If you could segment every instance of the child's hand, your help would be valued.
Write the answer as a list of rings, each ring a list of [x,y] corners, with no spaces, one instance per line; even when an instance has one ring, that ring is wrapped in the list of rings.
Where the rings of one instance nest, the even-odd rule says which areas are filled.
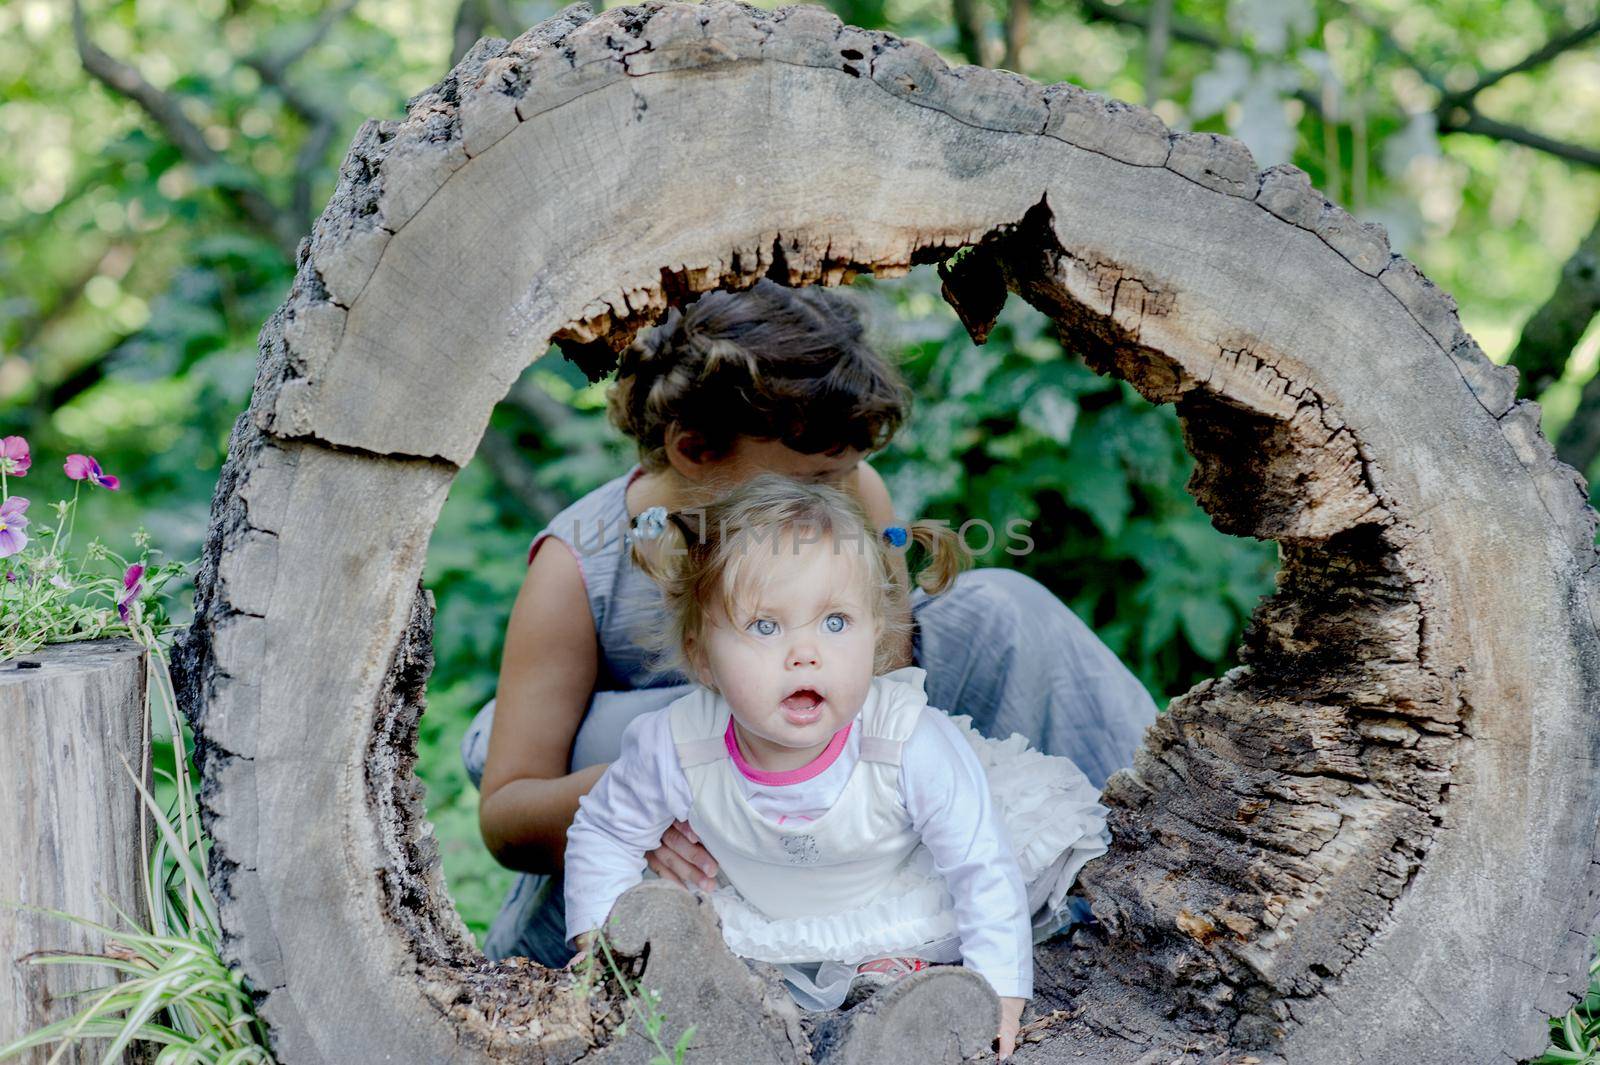
[[[662,836],[661,846],[646,855],[647,866],[660,876],[687,888],[698,886],[707,891],[715,890],[718,865],[686,822],[676,820]]]
[[[575,969],[584,962],[593,948],[595,939],[598,933],[596,929],[588,932],[581,933],[573,939],[576,954],[567,962],[567,968]]]
[[[1022,998],[1001,996],[999,1000],[1000,1004],[1000,1020],[998,1036],[998,1058],[1003,1060],[1009,1057],[1014,1050],[1022,1012],[1027,1000]]]

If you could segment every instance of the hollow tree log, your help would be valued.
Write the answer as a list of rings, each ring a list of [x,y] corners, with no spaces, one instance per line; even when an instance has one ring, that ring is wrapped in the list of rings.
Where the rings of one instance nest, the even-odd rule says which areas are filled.
[[[481,957],[447,899],[411,765],[430,653],[431,596],[418,585],[428,538],[454,474],[473,454],[495,403],[551,339],[597,354],[689,294],[773,277],[795,286],[895,274],[982,244],[976,264],[1057,322],[1065,343],[1158,402],[1174,402],[1199,465],[1189,488],[1220,529],[1281,544],[1280,587],[1256,612],[1237,668],[1179,697],[1107,790],[1116,843],[1083,874],[1102,931],[1040,950],[1040,1005],[1063,1010],[1019,1061],[1167,1061],[1185,1047],[1217,1060],[1471,1062],[1529,1057],[1583,985],[1588,935],[1596,928],[1597,686],[1595,519],[1581,482],[1540,436],[1538,412],[1460,327],[1452,300],[1289,166],[1258,172],[1246,147],[1225,137],[1169,131],[1149,110],[983,68],[950,69],[925,46],[844,25],[821,9],[649,3],[590,15],[574,6],[514,41],[484,40],[399,120],[367,122],[356,135],[333,198],[300,251],[293,290],[262,331],[257,385],[218,486],[183,668],[184,701],[198,729],[226,949],[252,981],[282,1061],[573,1061],[610,1041],[606,1018],[572,993],[572,976]],[[698,1060],[726,1060],[729,1046],[759,1046],[759,1058],[844,1060],[883,1035],[790,1027],[768,997],[733,1009],[691,973],[661,982],[674,1021],[720,1018],[697,1036]],[[650,934],[649,965],[705,969],[683,921],[666,914]],[[993,1015],[973,1009],[958,1049]],[[892,1002],[871,1023],[899,1024]]]
[[[114,927],[122,925],[112,904],[137,918],[143,918],[141,824],[145,809],[126,767],[138,773],[145,762],[143,723],[147,661],[145,649],[129,638],[50,645],[32,654],[0,663],[0,961],[5,977],[0,987],[0,1046],[73,1013],[85,1003],[69,995],[110,982],[110,971],[98,967],[26,964],[22,959],[45,952],[98,953],[106,946],[98,934],[37,910],[55,910]],[[63,1063],[100,1062],[107,1043],[87,1040],[62,1054]],[[30,1065],[42,1065],[56,1048],[52,1046],[33,1050],[19,1060]]]

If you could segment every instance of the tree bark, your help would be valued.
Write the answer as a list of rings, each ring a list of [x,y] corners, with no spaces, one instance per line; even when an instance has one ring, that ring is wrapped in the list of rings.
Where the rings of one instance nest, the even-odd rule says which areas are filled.
[[[1258,172],[1246,147],[1223,136],[1171,132],[1148,110],[974,66],[950,70],[931,50],[800,5],[769,13],[717,2],[565,12],[512,43],[484,40],[401,120],[363,126],[286,301],[263,329],[257,385],[228,450],[197,583],[196,618],[179,656],[181,695],[197,729],[226,949],[252,980],[281,1063],[363,1060],[505,1061],[632,1057],[558,972],[482,958],[448,902],[411,767],[430,654],[431,597],[417,585],[432,528],[455,472],[475,455],[493,407],[557,332],[580,344],[628,327],[690,294],[775,277],[788,284],[840,284],[861,271],[895,277],[970,244],[1095,367],[1176,408],[1197,463],[1190,489],[1220,529],[1281,544],[1281,585],[1257,610],[1237,668],[1186,693],[1151,730],[1134,766],[1107,784],[1114,847],[1081,877],[1101,926],[1038,951],[1040,1007],[1062,1006],[1018,1061],[1170,1061],[1192,1046],[1222,1060],[1447,1062],[1530,1057],[1583,984],[1599,884],[1600,781],[1587,754],[1600,744],[1595,516],[1514,386],[1460,327],[1453,301],[1289,166]],[[690,1060],[842,1060],[876,1036],[797,1043],[775,991],[723,990],[721,945],[679,915],[661,913],[628,941],[659,977],[669,1018],[708,1020]],[[942,1013],[946,1058],[988,1034],[993,1015],[971,1004]],[[905,1002],[972,1002],[947,970]],[[931,1022],[890,1005],[879,1023]]]
[[[0,849],[6,873],[0,880],[0,964],[5,967],[4,991],[0,991],[0,1046],[70,1014],[87,1002],[67,995],[109,982],[109,971],[99,967],[22,964],[21,959],[50,952],[97,953],[105,946],[99,935],[48,915],[16,909],[11,904],[53,909],[115,927],[122,925],[112,904],[141,919],[145,914],[142,887],[144,808],[122,759],[138,773],[145,762],[144,717],[147,661],[144,649],[130,639],[51,645],[25,657],[0,663]],[[107,1041],[86,1041],[57,1060],[74,1063],[100,1062]],[[51,1057],[52,1046],[30,1051],[20,1061],[41,1065]]]

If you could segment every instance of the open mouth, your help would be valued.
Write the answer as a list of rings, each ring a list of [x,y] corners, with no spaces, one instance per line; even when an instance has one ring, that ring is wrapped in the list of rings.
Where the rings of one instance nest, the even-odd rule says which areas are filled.
[[[780,705],[786,717],[792,724],[801,725],[813,723],[819,719],[824,698],[818,691],[812,688],[799,688],[784,698]]]

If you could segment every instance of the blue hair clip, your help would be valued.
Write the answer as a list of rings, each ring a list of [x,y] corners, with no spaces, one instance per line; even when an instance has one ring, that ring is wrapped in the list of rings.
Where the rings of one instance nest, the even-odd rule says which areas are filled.
[[[641,512],[635,519],[625,535],[625,542],[657,539],[663,534],[669,521],[676,525],[682,534],[685,545],[692,545],[700,542],[701,536],[680,513],[670,512],[664,505],[655,505]]]
[[[664,531],[668,517],[667,507],[660,505],[655,505],[644,510],[634,519],[631,529],[631,538],[635,540],[652,540],[658,538]]]
[[[902,548],[907,545],[909,538],[908,529],[903,526],[895,525],[883,528],[882,535],[886,542],[895,548]]]

